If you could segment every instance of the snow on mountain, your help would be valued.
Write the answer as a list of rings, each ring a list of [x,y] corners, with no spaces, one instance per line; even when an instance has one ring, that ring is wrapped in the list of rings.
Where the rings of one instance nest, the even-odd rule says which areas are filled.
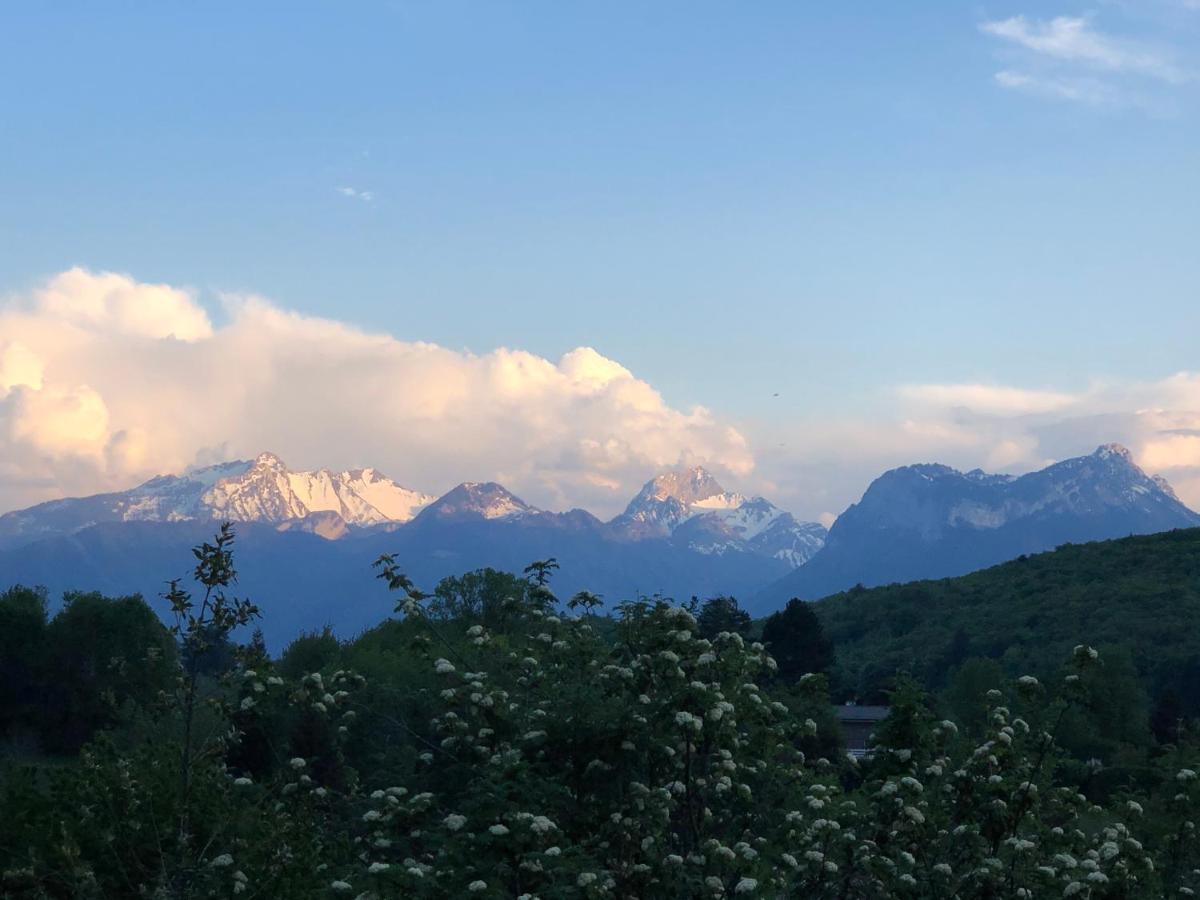
[[[1137,466],[1127,448],[1107,443],[1091,454],[1066,460],[1018,477],[958,471],[944,465],[920,464],[890,470],[872,482],[859,502],[850,506],[835,522],[822,549],[810,561],[755,598],[759,609],[775,609],[791,597],[815,599],[860,583],[867,586],[959,575],[1027,554],[1049,550],[1068,542],[1084,542],[1200,526],[1200,515],[1183,505],[1163,478],[1150,476]]]
[[[226,518],[239,521],[281,522],[304,517],[314,512],[337,512],[348,524],[361,526],[406,521],[435,498],[405,488],[369,469],[337,473],[324,469],[313,471],[291,471],[275,454],[263,453],[258,456],[248,470],[238,476],[219,478],[200,498],[201,506],[211,512],[211,518]]]
[[[454,521],[468,519],[512,519],[542,512],[528,504],[495,482],[480,483],[474,482],[465,482],[428,504],[415,519],[420,522],[435,521]]]
[[[739,493],[726,491],[709,472],[700,466],[688,469],[660,474],[645,485],[621,514],[609,524],[618,534],[629,539],[652,537],[674,537],[696,551],[709,554],[737,550],[745,550],[780,559],[792,566],[800,565],[821,548],[826,528],[816,523],[801,523],[762,497],[747,498]]]
[[[401,486],[371,468],[337,473],[324,469],[313,471],[292,471],[274,454],[262,453],[252,461],[237,461],[191,469],[180,475],[158,476],[128,491],[54,501],[0,517],[0,539],[9,542],[70,533],[104,522],[176,522],[198,520],[224,520],[278,524],[300,522],[317,513],[336,515],[345,525],[363,527],[407,522],[435,498]],[[346,533],[326,516],[309,524],[314,533],[333,536]]]

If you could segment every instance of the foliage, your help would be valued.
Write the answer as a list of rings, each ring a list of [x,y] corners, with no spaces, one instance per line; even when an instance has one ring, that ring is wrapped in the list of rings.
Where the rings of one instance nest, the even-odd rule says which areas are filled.
[[[453,615],[384,558],[378,566],[403,615],[347,644],[316,643],[318,671],[285,673],[259,652],[209,681],[181,666],[179,689],[137,741],[121,730],[101,736],[67,767],[19,766],[0,778],[0,894],[21,898],[140,896],[172,897],[659,898],[723,897],[907,898],[1181,897],[1196,889],[1200,745],[1186,733],[1149,765],[1134,788],[1113,787],[1075,766],[1065,746],[1078,716],[1092,722],[1125,673],[1089,646],[1073,647],[1051,677],[962,676],[972,733],[940,717],[916,680],[895,680],[871,757],[856,763],[838,752],[824,674],[781,680],[767,648],[729,629],[706,637],[692,611],[655,597],[620,604],[605,629],[595,617],[563,615],[553,607],[549,569],[531,570],[520,593],[494,595]],[[182,641],[205,640],[204,623],[246,620],[252,608],[224,598],[233,570],[227,541],[203,546],[196,574],[208,598],[196,607],[172,588]]]
[[[832,665],[834,657],[833,645],[825,635],[820,621],[809,604],[799,599],[791,599],[784,609],[769,616],[763,627],[761,638],[777,662],[781,677],[792,679],[808,673],[819,673],[828,670]]]
[[[710,639],[723,632],[730,632],[746,636],[750,631],[752,622],[749,614],[740,608],[738,601],[734,597],[721,595],[706,600],[700,605],[698,615],[698,630],[701,636]]]
[[[961,577],[848,591],[815,603],[814,609],[837,650],[837,692],[865,697],[887,688],[894,673],[906,670],[929,691],[942,691],[969,657],[994,659],[1009,676],[1030,673],[1046,679],[1054,674],[1073,645],[1081,640],[1098,647],[1126,646],[1145,693],[1156,698],[1172,692],[1178,699],[1180,716],[1200,717],[1200,528],[1080,545],[1070,545]]]
[[[47,619],[47,603],[43,592],[19,587],[0,593],[0,737],[6,738],[13,749],[52,754],[73,754],[99,730],[119,724],[136,707],[151,707],[169,685],[176,654],[174,644],[156,616],[140,597],[105,598],[96,593],[69,592],[61,608],[52,619]]]

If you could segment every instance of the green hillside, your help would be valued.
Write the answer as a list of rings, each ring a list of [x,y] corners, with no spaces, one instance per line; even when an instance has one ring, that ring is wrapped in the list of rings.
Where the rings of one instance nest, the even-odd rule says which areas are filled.
[[[822,600],[815,606],[828,636],[835,642],[839,683],[847,694],[867,695],[885,685],[897,671],[907,671],[934,691],[944,688],[965,661],[977,656],[995,660],[1010,674],[1050,675],[1077,643],[1125,648],[1152,702],[1178,704],[1180,714],[1195,716],[1200,710],[1200,529],[1185,529],[1153,535],[1062,547],[961,577],[851,590]]]

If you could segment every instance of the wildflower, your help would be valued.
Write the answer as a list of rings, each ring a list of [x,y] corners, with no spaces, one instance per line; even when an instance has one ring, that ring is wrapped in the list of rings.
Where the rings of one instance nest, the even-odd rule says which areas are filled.
[[[703,724],[701,719],[689,712],[684,711],[676,712],[675,719],[676,724],[683,728],[691,729],[698,732],[702,730]]]
[[[489,827],[489,831],[493,836],[501,837],[509,834],[509,829],[502,824],[497,823]]]
[[[735,887],[734,894],[743,894],[752,893],[757,889],[758,885],[757,880],[746,877],[740,880]]]
[[[443,825],[449,830],[455,832],[459,830],[466,824],[467,820],[465,816],[457,814],[449,814],[443,820]]]
[[[477,892],[486,890],[487,886],[486,882],[479,880],[474,880],[468,886],[468,890],[472,892]]]
[[[227,853],[223,853],[214,858],[209,864],[211,866],[217,868],[227,867],[233,864],[233,857]]]
[[[543,815],[539,815],[534,817],[530,823],[530,827],[533,832],[539,834],[545,834],[557,827],[549,818]]]
[[[249,786],[253,784],[252,780],[247,777],[243,776],[235,779],[233,783],[236,786],[242,787]]]
[[[434,666],[435,672],[440,675],[446,675],[455,672],[456,670],[455,666],[449,661],[443,658],[440,658],[435,661]]]
[[[369,865],[368,870],[368,874],[379,874],[390,869],[390,864],[382,862],[374,862]]]
[[[306,765],[306,760],[300,757],[294,757],[289,761],[289,765],[295,770],[303,769]]]
[[[597,880],[597,874],[590,872],[582,872],[577,879],[577,886],[581,887],[585,887],[593,883]]]
[[[332,891],[341,893],[350,891],[353,889],[351,884],[342,880],[336,880],[330,883],[330,888]]]

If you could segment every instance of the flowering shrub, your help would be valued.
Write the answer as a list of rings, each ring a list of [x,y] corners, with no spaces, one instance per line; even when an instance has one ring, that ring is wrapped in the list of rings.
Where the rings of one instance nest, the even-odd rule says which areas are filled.
[[[691,612],[656,598],[622,604],[613,620],[561,615],[549,592],[547,567],[532,571],[532,589],[488,614],[496,629],[469,616],[444,617],[385,558],[382,575],[401,595],[403,655],[413,674],[402,695],[383,692],[347,668],[284,679],[268,659],[242,660],[196,708],[192,734],[204,735],[190,761],[188,790],[179,789],[184,705],[178,701],[149,739],[131,749],[104,737],[88,748],[75,768],[8,777],[1,859],[4,896],[551,898],[809,897],[814,898],[1115,898],[1187,896],[1200,887],[1194,819],[1200,786],[1194,752],[1178,746],[1163,758],[1155,790],[1097,805],[1061,778],[1057,733],[1072,706],[1088,702],[1091,675],[1103,662],[1091,648],[1077,647],[1059,684],[1024,677],[988,695],[986,733],[972,740],[932,714],[915,686],[899,684],[869,760],[823,753],[822,725],[796,708],[829,706],[823,676],[804,677],[788,694],[774,689],[774,662],[762,646],[728,630],[703,639]]]

